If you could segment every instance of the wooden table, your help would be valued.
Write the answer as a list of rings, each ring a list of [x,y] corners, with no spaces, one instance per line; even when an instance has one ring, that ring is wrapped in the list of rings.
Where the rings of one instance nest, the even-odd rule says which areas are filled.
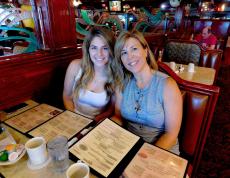
[[[64,178],[66,177],[65,172],[59,172],[55,171],[53,167],[51,162],[46,166],[43,168],[36,170],[32,170],[27,167],[28,157],[26,153],[19,161],[14,164],[10,165],[8,165],[0,166],[0,170],[1,174],[7,178],[60,178]],[[113,134],[118,134],[118,138],[122,131],[124,136],[124,134],[127,134],[125,130],[126,129],[121,128],[117,125],[108,119],[105,119],[103,123],[105,124],[102,126],[100,125],[96,126],[95,131],[91,136],[92,138],[90,139],[95,139],[92,137],[97,130],[98,134],[102,129],[103,132],[108,134],[111,138],[115,138]],[[176,165],[182,161],[180,157],[180,161],[176,160],[174,154],[171,154],[172,157],[166,162],[163,165],[160,158],[159,157],[160,154],[164,159],[166,155],[166,157],[170,157],[168,152],[166,152],[156,147],[155,150],[158,150],[159,153],[154,156],[158,155],[157,156],[156,159],[152,158],[148,160],[149,162],[148,164],[152,165],[151,161],[155,162],[159,160],[159,163],[155,163],[157,167],[159,164],[159,168],[164,167],[163,169],[170,169],[166,171],[170,172],[172,163]],[[25,144],[29,138],[10,127],[4,124],[3,125],[5,126],[16,142],[16,143]],[[112,127],[117,128],[113,130],[117,130],[120,129],[119,131],[115,132],[111,135],[106,132],[106,129],[110,128],[114,128]],[[91,170],[90,177],[91,178],[96,178],[98,174],[97,174]],[[7,118],[7,114],[3,113],[0,117],[3,120]],[[102,142],[106,140],[106,139],[99,139],[98,143],[95,143],[100,145],[101,140],[102,140]],[[113,143],[113,139],[110,140],[109,141],[107,137],[108,143]],[[120,144],[116,144],[118,149],[120,148]],[[74,163],[73,161],[69,160],[70,164],[70,165]],[[183,164],[179,164],[177,168],[182,167],[179,165],[185,165]],[[155,155],[154,154],[152,155],[149,151],[150,157]],[[143,165],[143,162],[141,160],[140,165]],[[114,175],[116,178],[117,176],[116,171]],[[187,161],[185,160],[182,162],[186,161],[186,165],[184,166],[187,166]],[[136,136],[132,139],[136,140]],[[183,167],[183,173],[184,175],[184,170],[185,168]],[[18,113],[19,111],[20,110],[15,111]],[[174,168],[171,170],[174,172]],[[161,171],[159,171],[159,174],[161,174]],[[120,174],[119,170],[117,173]],[[128,138],[132,138],[131,134],[131,136]],[[90,137],[89,133],[88,138]],[[106,137],[105,135],[102,137]],[[102,156],[103,158],[103,154],[101,154]],[[149,171],[148,169],[147,167],[147,171]],[[84,155],[85,153],[81,154]],[[96,175],[92,174],[95,173]]]
[[[28,157],[26,153],[19,161],[14,164],[5,166],[0,166],[0,172],[7,178],[66,178],[65,172],[60,172],[54,171],[51,161],[46,167],[36,170],[30,170],[27,166]],[[9,131],[12,135],[17,143],[20,143],[25,144],[28,139],[26,136],[18,132],[11,128],[6,126]],[[90,178],[95,178],[95,176],[94,175],[90,175]],[[73,161],[69,160],[70,161],[70,165],[74,163]]]
[[[212,85],[214,83],[215,75],[216,72],[215,69],[211,68],[195,66],[195,71],[193,72],[188,72],[188,65],[182,65],[184,68],[185,69],[181,72],[176,72],[178,76],[185,80],[191,81],[194,82],[208,85]],[[181,64],[176,64],[177,66],[177,70],[180,65]],[[168,65],[170,64],[168,63],[164,62]]]

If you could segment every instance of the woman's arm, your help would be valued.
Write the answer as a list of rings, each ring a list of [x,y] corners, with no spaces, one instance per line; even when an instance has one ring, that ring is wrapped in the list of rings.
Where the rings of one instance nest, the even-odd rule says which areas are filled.
[[[75,77],[78,72],[79,72],[80,66],[80,60],[78,59],[74,59],[69,65],[67,69],[67,71],[65,77],[64,83],[63,98],[64,105],[67,110],[73,111],[75,110],[73,100],[73,88],[75,80]]]
[[[158,140],[155,145],[168,150],[173,146],[176,144],[176,140],[179,133],[182,119],[182,96],[180,91],[176,83],[172,78],[168,78],[166,82],[163,94],[163,101],[165,116],[165,132]]]
[[[123,123],[120,111],[121,102],[122,100],[122,96],[121,92],[117,89],[115,93],[115,111],[114,109],[115,114],[112,116],[111,120],[115,121],[116,123],[122,126],[123,126]]]

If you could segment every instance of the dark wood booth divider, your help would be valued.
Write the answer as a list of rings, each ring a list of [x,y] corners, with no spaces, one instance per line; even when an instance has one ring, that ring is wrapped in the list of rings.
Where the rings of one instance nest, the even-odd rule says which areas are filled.
[[[17,55],[15,58],[11,57],[10,60],[0,60],[0,69],[1,73],[0,78],[0,110],[7,108],[20,103],[28,99],[34,99],[39,102],[45,102],[51,104],[55,106],[62,106],[62,92],[64,81],[65,72],[68,65],[71,60],[81,57],[81,51],[77,51],[76,49],[67,50],[62,50],[58,51],[54,54],[47,52],[39,52],[35,54],[20,55],[19,59]]]
[[[181,156],[189,161],[189,165],[187,170],[187,174],[188,174],[190,178],[195,178],[196,172],[200,162],[204,146],[206,139],[212,120],[216,104],[219,94],[219,87],[200,84],[192,82],[186,81],[177,76],[167,65],[161,62],[158,62],[159,70],[167,74],[173,78],[177,83],[182,92],[183,96],[183,116],[182,125],[179,137],[180,147]]]

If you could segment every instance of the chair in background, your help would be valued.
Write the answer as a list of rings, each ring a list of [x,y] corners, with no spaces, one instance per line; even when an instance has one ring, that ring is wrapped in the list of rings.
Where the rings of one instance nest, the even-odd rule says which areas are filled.
[[[159,70],[167,74],[173,78],[177,83],[182,93],[183,97],[183,117],[182,124],[179,136],[180,148],[181,156],[188,160],[187,175],[191,178],[195,178],[196,173],[200,162],[203,150],[212,120],[215,108],[219,94],[219,87],[207,85],[186,81],[177,76],[167,65],[161,62],[158,62]]]

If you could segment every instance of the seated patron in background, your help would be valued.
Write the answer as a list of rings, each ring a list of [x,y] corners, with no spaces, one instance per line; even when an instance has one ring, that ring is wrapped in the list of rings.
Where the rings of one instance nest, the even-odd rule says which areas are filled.
[[[123,84],[116,89],[116,93],[115,114],[112,118],[113,120],[122,124],[130,131],[142,137],[146,141],[162,148],[173,152],[179,154],[178,134],[180,129],[182,117],[182,98],[181,93],[175,81],[167,75],[158,71],[157,68],[157,64],[151,51],[146,41],[141,33],[135,30],[129,32],[126,31],[121,33],[117,39],[115,46],[115,58],[118,66],[124,69],[120,76]]]
[[[215,49],[215,46],[217,42],[217,38],[213,35],[211,31],[211,27],[210,26],[203,28],[202,33],[202,34],[197,35],[195,38],[196,41],[201,44],[204,48],[209,49]]]
[[[115,41],[114,34],[109,30],[97,27],[92,29],[85,39],[82,47],[83,52],[83,56],[82,60],[76,59],[71,62],[67,70],[65,78],[63,96],[64,104],[66,109],[82,114],[98,121],[102,118],[108,117],[114,107],[112,107],[111,102],[112,96],[114,92],[115,80],[117,75],[115,70],[114,63],[114,55],[113,50]],[[107,108],[110,106],[110,109]]]

